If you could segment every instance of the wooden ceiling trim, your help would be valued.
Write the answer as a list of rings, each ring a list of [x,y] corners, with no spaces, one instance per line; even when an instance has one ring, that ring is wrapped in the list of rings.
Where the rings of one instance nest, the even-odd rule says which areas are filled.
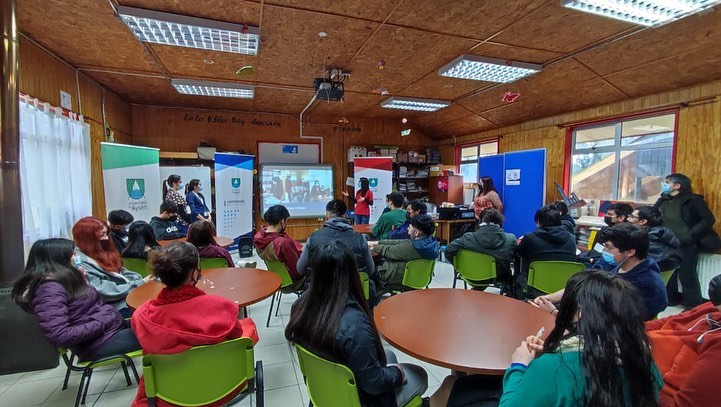
[[[618,87],[616,86],[601,75],[597,72],[591,67],[576,58],[573,58],[574,61],[582,65],[583,66],[595,75],[604,82],[618,91],[628,98],[632,98],[631,96]]]
[[[345,63],[344,66],[345,67],[349,66],[353,61],[362,51],[370,41],[379,31],[390,18],[391,16],[398,8],[403,1],[404,0],[400,0],[385,18],[366,39],[363,43],[350,59],[350,60]]]

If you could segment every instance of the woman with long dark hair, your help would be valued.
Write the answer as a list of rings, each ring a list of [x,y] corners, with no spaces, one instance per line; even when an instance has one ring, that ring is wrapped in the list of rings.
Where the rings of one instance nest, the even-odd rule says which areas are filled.
[[[229,267],[233,267],[234,263],[228,251],[224,248],[218,245],[213,236],[215,232],[215,229],[212,223],[197,221],[190,225],[186,241],[194,245],[197,249],[201,258],[223,258],[227,260]]]
[[[479,218],[480,213],[485,209],[492,208],[497,210],[502,213],[503,211],[503,205],[494,185],[492,178],[484,176],[479,179],[479,190],[477,195],[473,201],[474,211],[476,218]]]
[[[185,229],[187,228],[190,211],[185,196],[180,191],[183,187],[183,183],[180,175],[175,174],[171,174],[163,184],[163,193],[164,201],[170,201],[174,203],[178,206],[178,213],[180,222]]]
[[[86,217],[79,220],[73,227],[72,234],[77,249],[75,255],[79,266],[84,270],[88,283],[97,290],[102,300],[118,309],[125,318],[133,312],[127,306],[125,299],[131,290],[141,285],[152,277],[148,276],[144,280],[141,275],[124,268],[120,254],[115,247],[109,240],[108,233],[108,225],[102,220],[92,217]]]
[[[25,311],[36,315],[43,334],[54,346],[68,348],[82,360],[90,360],[140,349],[140,345],[126,322],[113,307],[102,302],[98,293],[93,287],[87,284],[83,271],[73,266],[74,248],[73,242],[67,239],[55,238],[36,241],[30,249],[27,265],[23,273],[16,282],[11,293],[13,301]]]
[[[187,204],[190,209],[190,213],[189,217],[191,222],[199,220],[211,221],[211,215],[206,203],[204,196],[200,193],[203,189],[203,187],[198,179],[193,179],[186,185],[186,198]]]
[[[129,241],[127,246],[120,255],[124,258],[134,258],[147,259],[149,252],[160,247],[160,245],[156,239],[152,228],[146,221],[135,221],[130,225],[128,233],[129,237]]]
[[[360,180],[360,188],[356,193],[355,198],[350,197],[351,201],[355,204],[354,215],[355,213],[355,224],[368,224],[370,217],[370,208],[373,204],[373,194],[369,188],[369,180],[363,176]],[[349,198],[349,193],[345,191],[342,191],[342,195]]]
[[[365,406],[403,406],[415,396],[423,394],[427,387],[427,374],[421,367],[407,364],[399,364],[391,351],[384,351],[363,292],[354,257],[350,249],[341,242],[333,241],[323,245],[315,251],[310,260],[310,267],[313,271],[309,279],[309,288],[293,306],[290,319],[285,331],[286,338],[303,346],[320,356],[347,366],[354,374],[361,402]]]

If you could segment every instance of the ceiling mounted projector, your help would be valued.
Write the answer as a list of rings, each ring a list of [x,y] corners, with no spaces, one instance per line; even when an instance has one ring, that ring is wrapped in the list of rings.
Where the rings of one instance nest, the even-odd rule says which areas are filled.
[[[343,97],[344,93],[344,89],[343,82],[335,81],[325,78],[315,78],[313,85],[317,93],[316,100],[335,101],[340,101]]]

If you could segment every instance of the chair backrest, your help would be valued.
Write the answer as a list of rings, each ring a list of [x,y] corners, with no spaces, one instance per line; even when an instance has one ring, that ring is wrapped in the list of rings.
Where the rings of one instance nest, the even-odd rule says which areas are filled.
[[[264,260],[267,267],[268,271],[272,272],[278,275],[281,279],[281,288],[289,286],[293,284],[293,281],[284,263],[279,261]]]
[[[137,273],[144,277],[151,273],[148,269],[147,260],[138,258],[122,258],[123,264],[124,267],[129,270]]]
[[[669,270],[660,272],[660,275],[665,285],[668,285],[668,283],[670,280],[673,274],[676,270],[676,268]]]
[[[229,267],[227,259],[223,258],[200,258],[200,266],[201,270],[205,270],[215,268],[225,268]]]
[[[497,276],[496,265],[496,261],[494,257],[484,253],[480,253],[465,249],[460,249],[453,258],[453,265],[463,279],[463,280],[472,285],[487,285],[493,281]],[[482,282],[486,282],[483,284],[478,284]]]
[[[584,264],[575,262],[559,261],[536,261],[529,264],[528,282],[528,286],[532,287],[545,293],[551,293],[559,290],[565,288],[568,279],[573,275],[586,269]]]
[[[251,339],[243,337],[213,345],[199,346],[177,354],[148,354],[143,357],[143,371],[147,398],[158,398],[177,405],[192,406],[211,404],[226,397],[238,389],[245,387],[254,376],[254,362],[253,343]]]
[[[314,354],[298,344],[294,344],[298,356],[300,368],[303,375],[310,400],[313,406],[321,407],[334,406],[361,407],[361,406],[354,374],[348,367],[330,361]]]
[[[367,300],[369,299],[370,289],[370,284],[369,275],[365,272],[359,272],[361,283],[363,290],[365,299]]]
[[[416,289],[422,289],[429,285],[431,281],[435,264],[435,259],[431,260],[425,259],[410,260],[406,263],[402,283],[404,286]]]

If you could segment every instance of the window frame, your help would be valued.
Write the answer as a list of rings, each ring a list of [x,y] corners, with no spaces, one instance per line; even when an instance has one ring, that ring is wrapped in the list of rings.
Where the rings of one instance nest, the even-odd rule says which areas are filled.
[[[570,125],[566,128],[566,142],[564,166],[564,188],[567,193],[571,193],[573,162],[573,155],[610,153],[614,154],[614,162],[611,201],[618,200],[619,193],[618,189],[621,169],[621,153],[627,151],[640,151],[661,148],[671,148],[671,171],[675,173],[679,115],[679,108],[673,108],[613,117],[606,119]],[[664,116],[674,114],[673,136],[670,142],[661,142],[635,147],[622,144],[623,134],[623,123],[645,118]],[[608,127],[611,123],[614,127],[614,144],[610,146],[576,149],[576,137],[577,131]],[[663,134],[668,132],[656,132],[643,135]]]
[[[455,165],[457,174],[462,175],[460,172],[460,166],[463,164],[467,164],[478,163],[479,158],[481,158],[480,153],[480,146],[486,144],[496,144],[496,153],[484,155],[485,156],[495,155],[499,154],[500,146],[500,137],[496,137],[477,141],[475,141],[456,145],[455,154]],[[470,160],[462,161],[462,150],[470,147],[476,147],[476,156],[475,160]],[[476,179],[473,183],[477,182]]]

